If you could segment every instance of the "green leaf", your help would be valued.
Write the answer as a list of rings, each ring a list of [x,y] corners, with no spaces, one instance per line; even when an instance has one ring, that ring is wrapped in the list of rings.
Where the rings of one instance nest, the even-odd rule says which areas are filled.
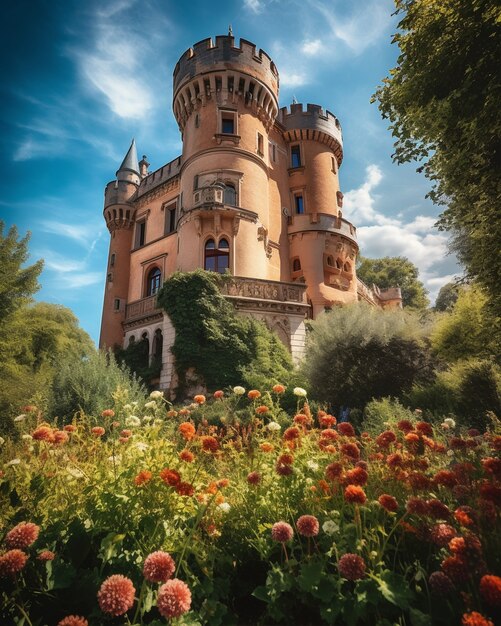
[[[112,533],[110,533],[102,540],[101,545],[100,554],[104,561],[108,561],[113,557],[117,555],[121,547],[125,534]]]
[[[77,575],[77,570],[70,564],[65,563],[59,560],[55,560],[47,563],[47,590],[64,589],[71,587]]]
[[[306,592],[311,592],[318,587],[318,586],[323,574],[325,564],[321,561],[311,561],[303,564],[301,568],[301,572],[298,578],[298,584],[301,589]]]
[[[251,595],[260,600],[264,602],[269,603],[270,599],[268,595],[268,591],[267,587],[263,586],[260,586],[255,589],[254,590]]]
[[[385,599],[396,606],[402,609],[407,609],[411,600],[414,598],[414,594],[411,589],[409,589],[407,581],[401,576],[392,572],[388,571],[382,574],[378,581],[378,589]]]
[[[415,608],[411,608],[410,611],[411,626],[428,626],[431,622],[431,616],[422,612]]]

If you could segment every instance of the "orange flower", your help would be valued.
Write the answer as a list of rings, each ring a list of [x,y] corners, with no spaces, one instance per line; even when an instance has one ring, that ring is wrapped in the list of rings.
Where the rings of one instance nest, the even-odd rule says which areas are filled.
[[[280,384],[277,384],[272,387],[272,390],[274,393],[281,394],[285,392],[285,388],[284,386]]]
[[[288,441],[299,438],[300,434],[300,432],[298,428],[294,426],[291,426],[284,431],[283,438],[284,440]]]
[[[261,392],[257,390],[250,390],[247,395],[249,396],[247,397],[251,400],[257,399],[261,397]]]
[[[205,452],[209,452],[216,453],[219,448],[219,444],[216,438],[212,436],[202,436],[201,439],[202,444],[202,448]]]
[[[120,434],[121,437],[125,437],[127,438],[131,436],[132,435],[132,431],[128,429],[123,429]]]
[[[165,468],[160,472],[160,476],[163,481],[167,484],[171,486],[175,486],[179,484],[181,480],[180,474],[175,470]]]
[[[355,443],[345,443],[340,448],[340,452],[344,455],[354,460],[358,461],[360,457],[360,451],[358,447]]]
[[[46,425],[42,425],[35,429],[32,433],[32,437],[34,440],[43,441],[49,442],[49,443],[54,441],[54,436],[53,431],[51,427]]]
[[[176,486],[176,491],[179,495],[187,497],[191,497],[194,493],[194,487],[190,483],[184,482],[179,482]]]
[[[102,411],[101,416],[105,418],[108,417],[114,417],[115,413],[114,410],[110,409],[107,409]]]
[[[273,451],[274,450],[274,446],[271,444],[267,442],[264,442],[260,444],[260,449],[264,452],[268,453]]]
[[[77,430],[77,426],[76,426],[72,424],[69,424],[64,426],[64,431],[69,432],[74,432]]]
[[[262,405],[256,408],[256,413],[259,414],[264,414],[268,412],[269,410],[269,409],[266,405]]]
[[[200,394],[194,396],[194,402],[200,405],[205,403],[206,402],[206,398],[204,395]]]
[[[151,472],[147,470],[141,470],[136,476],[134,479],[134,482],[136,486],[141,486],[147,483],[151,480],[152,476]]]
[[[345,501],[356,504],[364,504],[366,501],[366,495],[364,491],[360,486],[356,485],[348,485],[345,490],[344,495]]]
[[[277,460],[277,463],[281,464],[290,465],[294,462],[294,458],[292,455],[288,453],[283,453],[285,454],[280,455]]]
[[[66,443],[69,439],[67,432],[59,430],[55,430],[53,434],[53,443],[56,444],[61,444]]]
[[[494,623],[479,613],[475,611],[463,614],[462,619],[462,623],[461,621],[462,626],[494,626]]]
[[[355,432],[353,426],[348,422],[341,422],[343,423],[339,423],[337,427],[340,435],[351,437],[355,436]]]
[[[184,408],[179,410],[179,415],[184,416],[188,416],[190,413],[189,409]]]
[[[98,426],[91,428],[91,432],[94,436],[99,437],[103,436],[105,433],[105,429],[102,427]]]
[[[501,578],[497,576],[488,574],[483,576],[480,582],[480,593],[484,601],[491,606],[495,606],[496,607],[501,606]]]
[[[224,488],[228,486],[230,482],[229,479],[225,478],[221,479],[220,478],[217,482],[216,480],[216,486],[220,489]]]
[[[183,449],[179,454],[179,456],[180,460],[191,463],[192,462],[193,462],[195,458],[193,453],[187,449]]]
[[[335,425],[337,421],[335,417],[326,413],[322,411],[319,411],[317,415],[320,427],[325,428],[329,428],[334,425]]]
[[[326,469],[325,475],[328,480],[334,481],[340,477],[342,473],[343,468],[341,463],[335,462],[328,465]]]
[[[382,494],[378,499],[381,506],[389,512],[396,512],[398,509],[398,503],[396,499],[392,496],[387,494]]]
[[[364,468],[360,467],[356,467],[348,472],[346,472],[345,478],[345,483],[362,486],[366,484],[368,479],[368,473]]]
[[[179,425],[179,431],[182,436],[186,441],[190,441],[195,435],[196,430],[195,429],[194,425],[190,422],[184,422]]]

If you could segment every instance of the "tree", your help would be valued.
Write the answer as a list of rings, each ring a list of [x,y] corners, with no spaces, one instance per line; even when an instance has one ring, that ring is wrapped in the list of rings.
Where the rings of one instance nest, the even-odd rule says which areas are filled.
[[[458,298],[459,292],[461,288],[457,283],[450,282],[444,285],[440,290],[436,299],[434,310],[438,312],[442,312],[449,311],[453,308]]]
[[[425,308],[429,303],[423,283],[418,280],[419,270],[414,264],[404,257],[386,257],[379,259],[372,259],[360,257],[357,269],[357,277],[370,286],[374,284],[383,289],[399,286],[401,289],[403,306],[419,309]]]
[[[403,311],[384,311],[359,304],[336,309],[319,317],[311,326],[302,371],[307,380],[312,398],[329,403],[334,407],[345,405],[361,409],[372,399],[388,396],[398,397],[411,389],[414,383],[431,381],[435,375],[427,343],[415,314]]]
[[[501,312],[501,290],[498,285],[501,274],[501,256],[498,251],[501,238],[501,221],[499,217],[501,138],[499,60],[501,56],[501,40],[500,31],[501,7],[496,0],[395,0],[397,13],[401,18],[399,29],[393,40],[400,49],[397,65],[376,92],[374,97],[384,118],[389,119],[395,142],[394,160],[400,163],[416,160],[424,162],[420,169],[434,183],[429,196],[438,204],[447,206],[440,217],[439,226],[452,234],[451,246],[467,269],[467,273],[485,287],[495,312]]]
[[[495,320],[487,305],[487,298],[481,289],[477,286],[472,285],[460,291],[456,303],[450,312],[443,315],[437,322],[431,334],[431,344],[436,353],[442,358],[449,362],[474,358],[487,358],[493,356],[500,357],[496,337],[492,330],[495,324]]]

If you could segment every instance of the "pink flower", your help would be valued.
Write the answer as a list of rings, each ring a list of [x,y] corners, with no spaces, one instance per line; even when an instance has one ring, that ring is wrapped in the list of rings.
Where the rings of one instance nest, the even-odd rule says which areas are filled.
[[[84,618],[79,616],[71,615],[62,619],[58,624],[58,626],[88,626],[88,621]]]
[[[8,532],[5,539],[8,548],[13,548],[24,549],[30,546],[35,542],[39,535],[39,528],[36,524],[29,522],[21,522]]]
[[[105,429],[102,427],[98,426],[91,428],[91,432],[94,436],[99,437],[103,436],[105,433]]]
[[[175,573],[175,563],[170,554],[162,551],[156,551],[147,556],[144,563],[143,572],[144,577],[150,582],[166,582]]]
[[[298,519],[296,523],[298,531],[301,535],[308,537],[312,537],[318,535],[319,531],[319,524],[318,520],[315,516],[309,515],[303,515]]]
[[[18,549],[12,549],[0,556],[0,577],[7,576],[13,576],[24,568],[29,557],[22,551]]]
[[[354,554],[348,553],[339,558],[338,567],[339,571],[342,577],[352,581],[362,579],[365,575],[365,570],[366,566],[363,558]]]
[[[47,550],[43,550],[38,554],[37,559],[44,562],[51,561],[55,558],[55,554],[53,551]]]
[[[273,540],[282,543],[284,543],[291,540],[293,536],[293,529],[287,522],[279,521],[273,525],[271,532]]]
[[[455,589],[454,585],[450,578],[444,573],[440,571],[434,571],[430,576],[428,582],[432,593],[438,596],[444,596],[452,593]]]
[[[125,614],[134,604],[135,589],[131,580],[123,575],[112,575],[103,582],[97,595],[100,608],[104,612],[114,616],[119,616]]]
[[[157,603],[157,607],[161,615],[169,619],[178,617],[190,610],[191,602],[191,593],[189,587],[182,581],[178,579],[171,579],[161,586],[158,593]]]

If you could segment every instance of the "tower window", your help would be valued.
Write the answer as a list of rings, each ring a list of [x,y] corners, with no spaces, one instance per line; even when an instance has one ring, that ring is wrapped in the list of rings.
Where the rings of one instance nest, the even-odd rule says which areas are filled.
[[[112,282],[113,280],[113,278],[112,273],[108,273],[107,276],[107,282]]]
[[[214,239],[210,239],[206,242],[205,247],[204,270],[214,271],[220,273],[224,273],[229,267],[229,242],[224,238],[220,238],[217,248]]]
[[[301,161],[300,148],[299,144],[291,147],[291,167],[293,168],[297,168],[301,166]]]
[[[293,261],[293,272],[296,272],[301,270],[300,258],[295,258]]]
[[[151,296],[156,294],[160,288],[161,278],[161,272],[159,268],[155,267],[148,273],[147,282],[147,296]]]
[[[228,184],[225,186],[224,195],[224,204],[226,204],[232,206],[236,206],[237,204],[236,197],[236,193],[235,186],[232,184]]]
[[[112,253],[110,259],[110,266],[113,267],[114,267],[115,263],[116,255],[115,253]]]
[[[121,302],[119,298],[115,298],[114,301],[114,311],[118,311],[120,310]]]
[[[233,116],[229,117],[223,116],[222,119],[222,133],[225,134],[234,134],[234,120]]]
[[[334,261],[332,256],[330,255],[328,256],[326,261],[328,266],[334,267]]]
[[[165,209],[165,234],[169,234],[175,231],[176,227],[176,206],[174,203]]]
[[[145,242],[145,238],[146,224],[145,220],[136,223],[135,244],[135,248],[144,246]]]
[[[262,134],[258,132],[257,135],[257,151],[260,156],[264,156],[264,143],[263,136]]]
[[[300,194],[296,195],[295,196],[295,204],[296,214],[304,214],[304,205],[303,196]]]
[[[199,116],[198,112],[195,116],[195,127],[198,128],[199,128]]]

